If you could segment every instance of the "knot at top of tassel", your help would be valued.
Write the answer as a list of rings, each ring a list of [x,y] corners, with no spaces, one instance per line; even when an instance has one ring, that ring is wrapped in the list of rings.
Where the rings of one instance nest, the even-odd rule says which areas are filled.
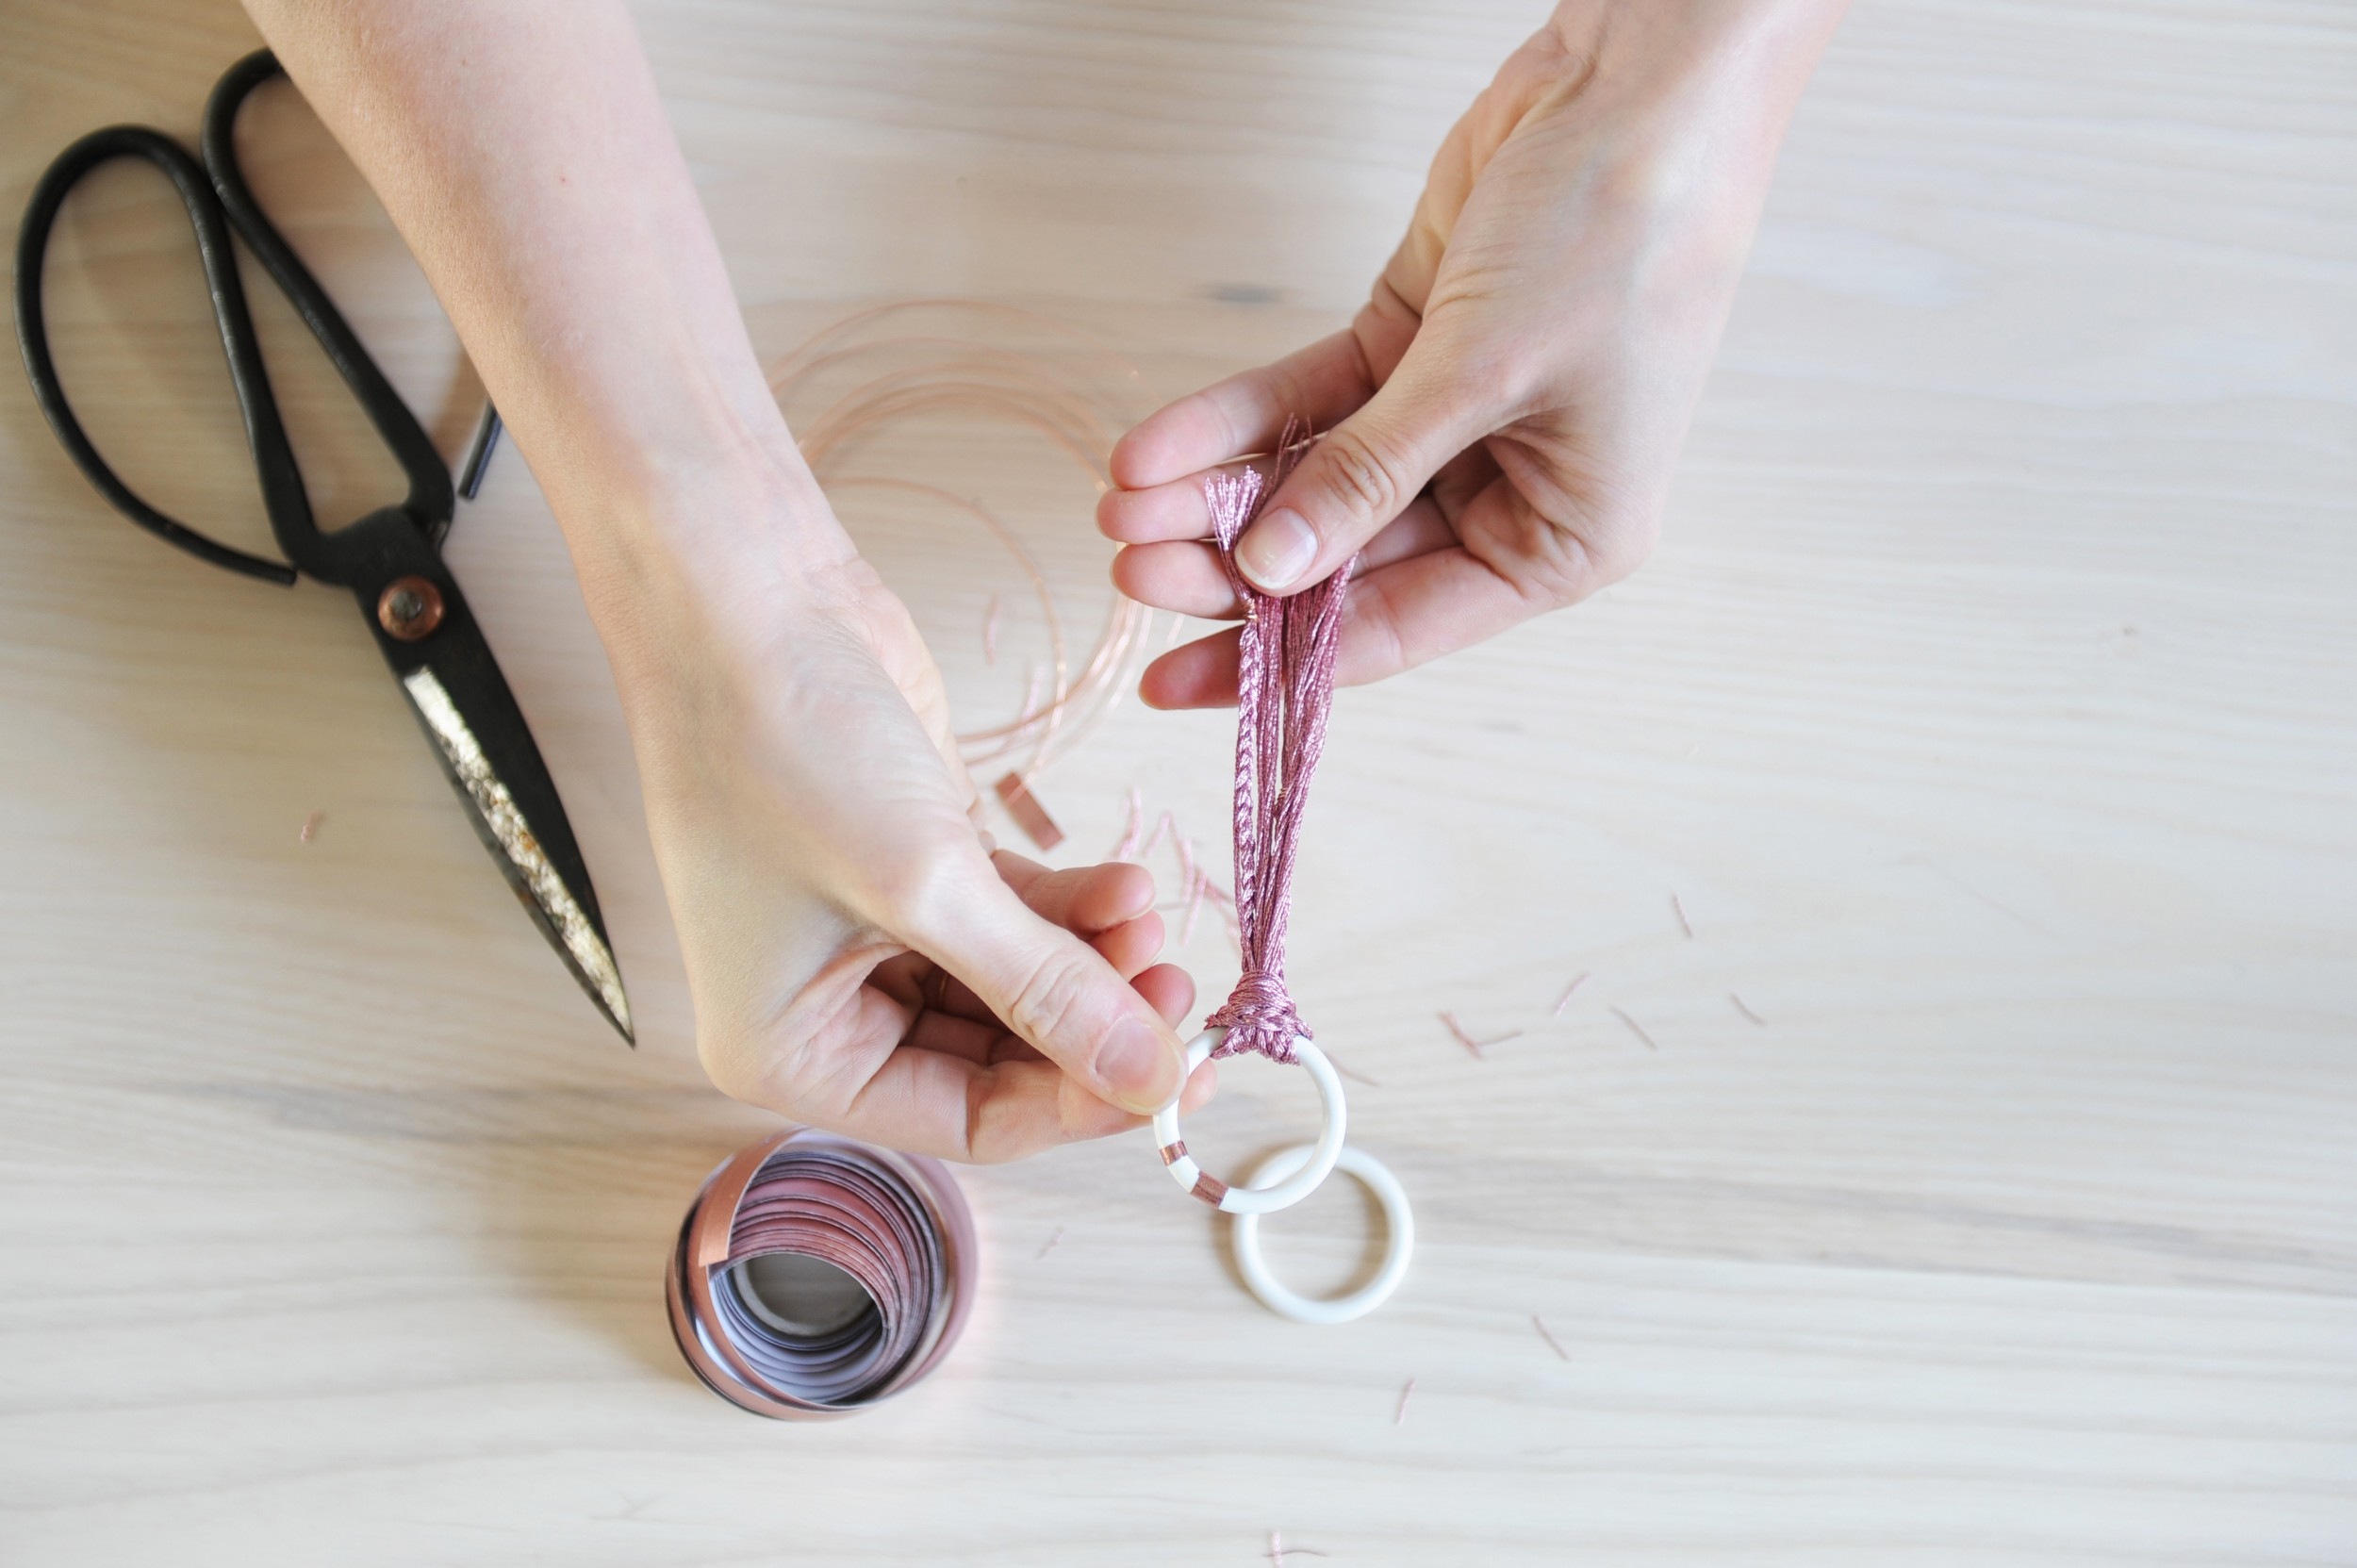
[[[1289,421],[1278,446],[1274,474],[1265,480],[1257,470],[1214,474],[1204,485],[1219,556],[1246,615],[1240,633],[1233,829],[1237,916],[1244,974],[1226,1003],[1206,1021],[1229,1029],[1213,1056],[1254,1050],[1281,1063],[1294,1060],[1294,1038],[1309,1036],[1284,983],[1284,954],[1293,875],[1308,788],[1321,754],[1330,705],[1343,609],[1356,558],[1315,586],[1284,599],[1263,594],[1236,567],[1233,546],[1286,475],[1309,437],[1297,421]]]
[[[1245,970],[1224,1004],[1206,1018],[1206,1027],[1225,1027],[1228,1032],[1213,1054],[1226,1057],[1251,1049],[1277,1062],[1289,1064],[1295,1060],[1294,1042],[1310,1035],[1281,978],[1263,971]]]

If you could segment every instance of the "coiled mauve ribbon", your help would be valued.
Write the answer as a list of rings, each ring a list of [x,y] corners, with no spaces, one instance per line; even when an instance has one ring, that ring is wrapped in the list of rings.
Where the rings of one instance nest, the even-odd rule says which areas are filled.
[[[792,1129],[742,1150],[708,1178],[683,1227],[667,1289],[674,1335],[691,1366],[709,1386],[741,1407],[778,1418],[848,1414],[910,1385],[936,1365],[956,1341],[975,1297],[978,1267],[972,1221],[954,1181],[937,1162],[898,1154],[808,1129]],[[777,1257],[816,1260],[840,1271],[866,1297],[865,1308],[829,1322],[804,1323],[783,1318],[757,1288],[752,1266]]]
[[[1356,556],[1326,580],[1291,597],[1271,597],[1248,583],[1235,564],[1233,546],[1286,475],[1302,446],[1297,424],[1289,421],[1270,476],[1252,470],[1212,475],[1205,486],[1219,557],[1246,614],[1240,636],[1233,833],[1236,908],[1244,969],[1232,993],[1205,1024],[1228,1030],[1213,1057],[1256,1051],[1282,1064],[1294,1061],[1294,1039],[1310,1037],[1285,984],[1284,959],[1293,876],[1309,786],[1323,751],[1347,586],[1357,563]]]

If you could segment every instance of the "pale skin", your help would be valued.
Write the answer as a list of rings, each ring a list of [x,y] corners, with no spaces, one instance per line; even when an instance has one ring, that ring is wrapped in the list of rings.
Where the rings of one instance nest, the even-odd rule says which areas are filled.
[[[719,1088],[799,1120],[953,1160],[1000,1161],[1129,1128],[1178,1090],[1188,977],[1163,963],[1151,879],[1133,865],[1051,871],[992,846],[952,739],[939,674],[907,614],[843,534],[771,399],[628,17],[618,0],[248,0],[248,10],[415,250],[563,526],[629,718],[653,842],[685,959],[702,1062]],[[1245,568],[1273,591],[1297,591],[1366,548],[1343,640],[1343,678],[1373,680],[1584,596],[1640,560],[1732,290],[1786,117],[1839,10],[1832,0],[1596,0],[1565,5],[1449,137],[1408,239],[1352,330],[1172,405],[1123,439],[1099,523],[1123,544],[1116,579],[1145,601],[1213,617],[1235,609],[1206,549],[1198,473],[1265,448],[1289,411],[1331,430],[1276,499],[1312,542],[1288,551],[1283,519],[1264,520],[1244,544]],[[1174,650],[1147,671],[1146,698],[1173,707],[1233,701],[1233,634]],[[1214,1087],[1209,1065],[1184,1086],[1190,1109]]]
[[[1114,580],[1140,601],[1203,618],[1236,618],[1240,607],[1209,547],[1203,471],[1267,450],[1293,416],[1324,432],[1238,546],[1239,568],[1264,592],[1297,593],[1361,551],[1336,673],[1344,685],[1377,680],[1488,637],[1541,613],[1573,604],[1633,571],[1653,547],[1673,467],[1726,317],[1788,118],[1844,8],[1842,0],[1564,0],[1444,140],[1407,233],[1351,326],[1270,365],[1231,377],[1159,411],[1119,442],[1098,522],[1123,548]],[[1167,708],[1234,701],[1234,632],[1173,650],[1146,671],[1146,699]]]

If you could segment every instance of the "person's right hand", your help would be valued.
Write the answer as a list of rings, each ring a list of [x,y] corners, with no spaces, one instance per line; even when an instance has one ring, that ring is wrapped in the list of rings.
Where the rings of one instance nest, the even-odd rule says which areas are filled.
[[[1841,8],[1841,0],[1562,0],[1550,23],[1509,58],[1444,140],[1407,234],[1350,328],[1165,406],[1121,439],[1098,521],[1121,544],[1113,577],[1132,598],[1195,617],[1236,618],[1242,607],[1212,548],[1203,486],[1207,470],[1269,452],[1294,416],[1322,432],[1235,547],[1237,569],[1264,593],[1298,593],[1363,552],[1342,634],[1336,678],[1345,685],[1385,677],[1584,598],[1632,571],[1652,548],[1674,462],[1733,295],[1788,114]],[[1238,639],[1232,631],[1170,651],[1146,669],[1142,693],[1158,707],[1234,702]]]
[[[938,673],[906,613],[827,515],[793,522],[793,544],[723,570],[699,555],[669,582],[646,576],[629,635],[609,637],[637,751],[654,843],[685,957],[702,1063],[723,1091],[797,1119],[900,1148],[959,1160],[1001,1161],[1135,1126],[1178,1090],[1181,1057],[1173,1027],[1192,1003],[1193,984],[1178,968],[1150,965],[1163,937],[1147,873],[1126,864],[1055,873],[992,847],[975,820],[976,793],[957,759]],[[1210,1097],[1209,1065],[1190,1086],[1190,1105]]]

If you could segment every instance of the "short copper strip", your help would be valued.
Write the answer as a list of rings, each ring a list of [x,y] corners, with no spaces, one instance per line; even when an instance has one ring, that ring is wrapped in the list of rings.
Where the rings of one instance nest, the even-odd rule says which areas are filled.
[[[1199,1175],[1191,1191],[1192,1196],[1214,1207],[1218,1207],[1223,1201],[1228,1190],[1228,1184],[1207,1174]]]
[[[1178,1140],[1160,1147],[1159,1151],[1163,1164],[1167,1166],[1174,1164],[1180,1159],[1186,1157],[1187,1151],[1183,1140]]]
[[[1000,778],[993,787],[1014,821],[1042,850],[1053,850],[1066,836],[1032,794],[1020,773],[1009,772]]]

